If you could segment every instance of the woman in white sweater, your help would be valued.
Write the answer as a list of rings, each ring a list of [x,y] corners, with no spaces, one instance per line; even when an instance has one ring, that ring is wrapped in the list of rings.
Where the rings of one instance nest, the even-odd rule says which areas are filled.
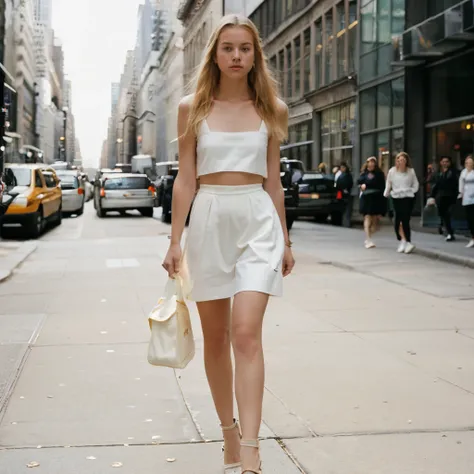
[[[394,227],[397,238],[400,243],[397,251],[400,253],[411,253],[415,248],[411,241],[411,234],[410,221],[413,208],[415,195],[419,188],[419,182],[411,164],[411,159],[407,153],[401,151],[396,158],[396,165],[389,170],[386,182],[385,197],[392,197],[395,216],[394,221]]]
[[[474,160],[472,155],[468,155],[465,160],[465,167],[460,176],[459,187],[460,196],[462,199],[462,204],[466,213],[466,217],[471,235],[471,239],[467,245],[467,248],[474,248]]]

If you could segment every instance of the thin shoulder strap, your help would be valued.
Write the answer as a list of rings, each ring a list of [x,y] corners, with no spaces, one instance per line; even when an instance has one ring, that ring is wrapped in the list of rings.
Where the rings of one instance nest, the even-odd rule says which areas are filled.
[[[210,129],[206,118],[204,118],[201,124],[201,132],[204,133],[210,133]]]
[[[268,130],[266,126],[265,122],[262,118],[261,123],[259,131],[262,132],[268,132]]]

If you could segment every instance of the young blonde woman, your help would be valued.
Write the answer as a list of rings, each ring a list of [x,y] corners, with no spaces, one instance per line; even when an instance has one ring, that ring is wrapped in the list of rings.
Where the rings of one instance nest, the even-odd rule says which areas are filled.
[[[419,183],[415,172],[412,166],[410,157],[406,152],[401,152],[397,155],[395,166],[390,169],[387,178],[385,192],[384,194],[388,199],[391,195],[395,214],[394,227],[396,236],[399,242],[397,252],[410,254],[415,248],[411,241],[411,232],[410,221],[414,203],[415,195],[419,189]]]
[[[280,142],[286,137],[288,112],[285,104],[278,99],[275,84],[269,72],[257,29],[251,21],[238,15],[231,15],[223,18],[209,39],[198,77],[195,94],[184,98],[179,105],[178,118],[179,153],[180,168],[173,189],[171,243],[163,264],[171,277],[179,273],[182,255],[180,242],[189,208],[194,200],[184,255],[188,276],[189,298],[197,302],[204,338],[204,358],[206,373],[224,437],[224,473],[261,474],[261,465],[258,437],[261,421],[264,386],[264,362],[262,346],[262,323],[269,296],[282,294],[282,278],[291,272],[294,262],[285,222],[284,195],[280,179]],[[235,359],[235,388],[241,429],[234,419],[233,404],[233,369],[231,359],[231,344]],[[196,197],[196,178],[200,180]]]

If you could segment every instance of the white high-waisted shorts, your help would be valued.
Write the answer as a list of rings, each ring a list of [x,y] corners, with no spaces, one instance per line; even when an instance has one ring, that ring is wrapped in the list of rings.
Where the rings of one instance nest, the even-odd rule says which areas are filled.
[[[261,185],[224,186],[220,185],[201,185],[193,204],[184,252],[184,264],[186,268],[185,289],[188,298],[197,302],[228,298],[242,291],[254,291],[276,296],[282,296],[282,262],[284,251],[284,235],[279,217],[271,198]]]

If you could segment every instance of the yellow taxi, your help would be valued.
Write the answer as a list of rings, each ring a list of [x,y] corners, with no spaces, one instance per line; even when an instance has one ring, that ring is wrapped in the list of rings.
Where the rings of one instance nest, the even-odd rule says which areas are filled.
[[[9,205],[3,217],[2,226],[2,233],[6,227],[21,226],[32,238],[37,238],[43,231],[47,222],[52,222],[59,226],[62,216],[62,193],[59,180],[53,168],[43,164],[5,164],[4,179],[6,187],[4,193],[8,193],[13,199]]]

